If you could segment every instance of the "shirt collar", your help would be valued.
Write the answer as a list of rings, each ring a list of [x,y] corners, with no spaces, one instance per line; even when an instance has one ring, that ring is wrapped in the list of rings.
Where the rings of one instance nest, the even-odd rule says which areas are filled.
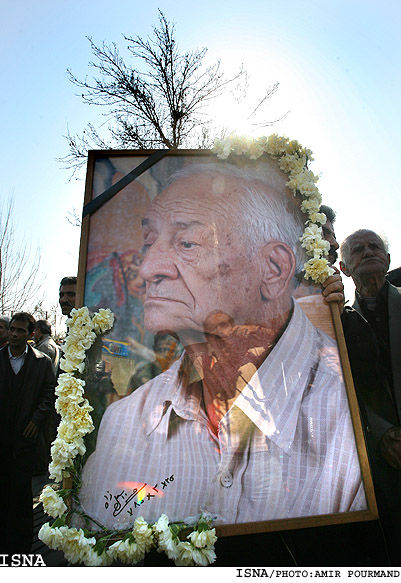
[[[385,300],[383,301],[387,302],[389,286],[390,285],[388,281],[386,280],[384,284],[380,289],[377,296],[376,297],[377,299],[380,298],[380,300]],[[357,299],[359,302],[364,301],[364,297],[357,291],[359,290],[355,290],[355,295]]]
[[[299,412],[305,390],[308,386],[311,370],[316,365],[312,356],[316,333],[315,329],[295,300],[292,317],[286,329],[273,349],[235,401],[232,407],[238,407],[254,424],[262,433],[287,453],[290,453],[295,434]],[[167,371],[158,377],[164,385],[163,389],[166,397],[158,411],[149,421],[149,434],[159,425],[166,414],[170,417],[172,412],[186,420],[199,420],[206,423],[206,415],[201,405],[202,398],[201,385],[197,382],[190,382],[194,374],[189,357],[184,353],[179,360]],[[226,415],[230,415],[230,410]]]
[[[9,358],[12,359],[16,359],[25,358],[26,355],[28,351],[28,346],[26,343],[24,351],[18,356],[13,356],[11,352],[10,346],[8,344],[8,348]]]
[[[162,405],[154,410],[148,420],[148,430],[147,435],[151,434],[160,424],[166,415],[171,416],[172,410],[177,415],[188,420],[193,420],[206,417],[201,407],[201,402],[202,392],[200,383],[196,381],[200,380],[195,370],[192,366],[188,355],[184,352],[178,360],[166,371],[161,374],[152,381],[156,386],[155,388],[162,386],[164,398]],[[168,426],[166,426],[166,433],[168,430]]]
[[[262,433],[287,453],[290,453],[295,434],[300,409],[305,390],[308,389],[311,370],[317,366],[313,356],[316,331],[295,300],[294,302],[294,312],[289,324],[276,345],[247,385],[242,391],[235,403],[252,421]]]

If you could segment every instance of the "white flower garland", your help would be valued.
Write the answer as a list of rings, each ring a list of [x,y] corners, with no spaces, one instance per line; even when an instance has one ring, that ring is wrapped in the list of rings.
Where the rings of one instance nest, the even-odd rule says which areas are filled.
[[[126,564],[135,564],[143,560],[147,552],[152,548],[165,553],[178,566],[205,566],[215,561],[214,544],[217,540],[215,529],[211,527],[212,517],[201,514],[191,527],[184,522],[170,523],[165,513],[151,526],[141,517],[135,520],[132,530],[123,532],[109,532],[103,526],[100,534],[69,527],[67,523],[73,511],[65,504],[64,499],[78,493],[79,485],[69,489],[56,489],[46,486],[39,497],[46,513],[57,520],[52,524],[45,523],[39,531],[39,537],[49,548],[62,551],[71,564],[82,563],[89,566],[106,566],[117,560]],[[84,397],[85,382],[82,377],[85,367],[86,354],[98,337],[112,328],[114,317],[110,310],[103,309],[91,316],[87,307],[72,310],[70,318],[67,322],[69,333],[63,348],[64,356],[61,360],[61,367],[65,372],[58,377],[56,408],[61,417],[56,439],[51,448],[52,461],[49,467],[50,477],[58,482],[72,474],[76,477],[80,475],[80,464],[75,468],[75,461],[85,454],[84,436],[92,432],[94,428],[90,414],[93,409]],[[329,243],[323,239],[322,225],[326,222],[326,216],[319,212],[322,199],[316,184],[318,178],[308,168],[308,163],[313,160],[311,151],[302,147],[298,142],[275,134],[254,140],[232,136],[224,140],[216,140],[212,151],[221,159],[227,159],[231,154],[242,155],[255,160],[266,154],[277,161],[279,168],[289,175],[287,187],[302,198],[301,210],[308,216],[304,233],[300,239],[302,246],[311,258],[305,264],[305,278],[321,283],[334,273],[326,258],[329,251]]]
[[[308,168],[308,163],[313,160],[311,151],[302,147],[297,141],[291,141],[287,138],[274,134],[268,137],[262,137],[255,139],[244,137],[231,136],[223,140],[216,140],[212,149],[219,159],[227,159],[231,154],[245,156],[252,160],[257,160],[264,154],[277,161],[279,168],[289,176],[287,187],[292,190],[295,197],[298,193],[302,199],[301,209],[308,217],[305,230],[300,239],[302,247],[311,258],[304,264],[305,274],[305,279],[311,279],[317,283],[322,283],[334,273],[327,259],[330,247],[329,243],[324,240],[322,226],[326,221],[326,216],[319,212],[322,201],[321,195],[316,185],[318,178]]]
[[[75,510],[68,507],[68,501],[71,497],[77,502],[81,463],[86,450],[84,436],[92,432],[94,428],[90,414],[93,409],[84,397],[85,381],[82,377],[85,370],[85,361],[87,353],[97,338],[112,329],[114,316],[110,310],[101,309],[91,317],[87,306],[71,311],[71,317],[67,320],[68,336],[63,347],[64,356],[61,360],[61,366],[65,372],[58,377],[56,408],[61,417],[56,437],[51,449],[50,477],[57,483],[68,477],[73,477],[73,487],[69,489],[46,486],[39,497],[45,512],[56,520],[52,524],[46,523],[41,527],[38,536],[49,548],[63,552],[69,563],[91,566],[107,566],[116,560],[128,565],[138,564],[152,548],[164,553],[179,566],[205,566],[215,561],[214,543],[217,539],[214,528],[210,528],[212,516],[202,514],[191,521],[191,526],[185,522],[169,523],[168,517],[164,513],[155,524],[150,525],[142,517],[136,518],[132,530],[110,532],[104,526],[99,533],[67,526]]]

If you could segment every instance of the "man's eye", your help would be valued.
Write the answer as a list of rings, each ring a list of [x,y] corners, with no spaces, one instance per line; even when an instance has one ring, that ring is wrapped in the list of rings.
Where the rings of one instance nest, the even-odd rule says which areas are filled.
[[[192,249],[199,245],[193,242],[183,241],[182,240],[181,245],[184,249]]]

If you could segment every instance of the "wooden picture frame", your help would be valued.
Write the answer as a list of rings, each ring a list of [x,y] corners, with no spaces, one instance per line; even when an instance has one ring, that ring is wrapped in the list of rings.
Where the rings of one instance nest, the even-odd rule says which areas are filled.
[[[170,175],[180,168],[196,163],[216,163],[217,159],[210,151],[202,150],[110,151],[89,151],[80,249],[77,294],[77,306],[85,305],[94,311],[100,308],[110,308],[117,316],[117,323],[113,332],[103,340],[101,372],[113,388],[108,392],[103,391],[102,414],[113,401],[121,400],[132,384],[132,391],[138,390],[132,379],[136,376],[141,380],[138,370],[140,359],[149,376],[151,367],[153,335],[147,334],[143,324],[143,282],[138,274],[141,260],[141,220],[152,200],[164,189]],[[302,283],[296,301],[313,325],[333,339],[336,344],[340,360],[341,373],[347,396],[357,455],[367,507],[357,510],[295,516],[285,518],[216,524],[217,536],[226,536],[312,527],[334,524],[375,520],[378,516],[373,486],[355,392],[342,329],[338,305],[325,303],[315,287]],[[164,350],[165,362],[177,360],[184,349],[173,342]],[[95,421],[96,429],[88,453],[93,452],[101,415]],[[110,503],[117,500],[110,492]]]

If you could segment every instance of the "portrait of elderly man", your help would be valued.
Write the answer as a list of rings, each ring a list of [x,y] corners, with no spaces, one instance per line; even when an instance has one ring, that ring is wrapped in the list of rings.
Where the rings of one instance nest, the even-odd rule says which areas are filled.
[[[305,219],[286,186],[286,177],[271,159],[265,161],[262,170],[243,169],[225,162],[193,164],[172,176],[167,187],[153,200],[142,221],[145,252],[140,274],[147,284],[143,323],[152,333],[168,332],[178,338],[185,349],[180,359],[167,370],[106,410],[99,430],[96,449],[83,469],[80,499],[83,511],[109,528],[124,529],[140,516],[152,523],[164,513],[173,521],[209,512],[221,525],[345,512],[367,509],[349,408],[335,341],[312,325],[293,298],[295,274],[302,271],[305,259],[300,244]]]

